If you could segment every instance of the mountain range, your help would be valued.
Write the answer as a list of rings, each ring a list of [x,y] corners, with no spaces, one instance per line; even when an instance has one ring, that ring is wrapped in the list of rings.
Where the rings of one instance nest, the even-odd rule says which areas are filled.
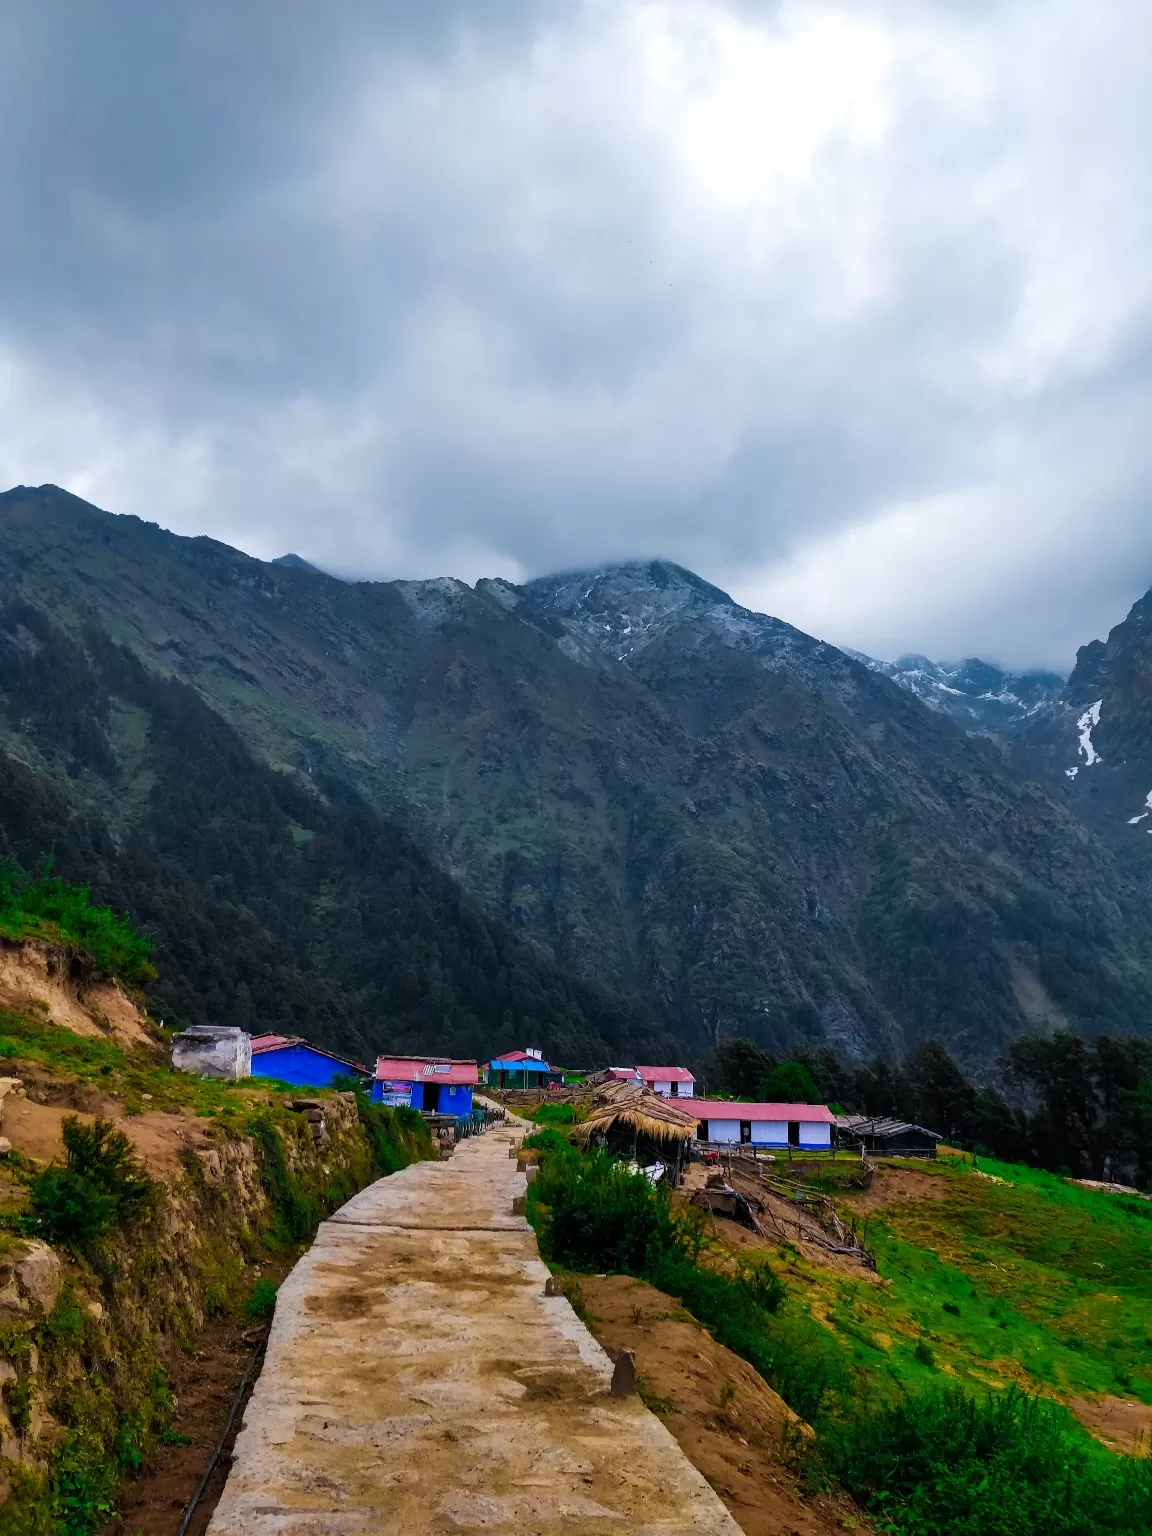
[[[978,1072],[1022,1031],[1146,1032],[1152,1015],[1152,932],[1148,902],[1152,783],[1152,661],[1147,597],[1106,641],[1085,646],[1069,679],[907,657],[891,665],[845,652],[739,604],[691,573],[661,560],[529,581],[342,582],[292,556],[267,564],[206,538],[184,539],[138,519],[107,514],[54,487],[16,488],[0,497],[0,591],[6,659],[0,670],[0,748],[38,813],[0,809],[20,822],[13,852],[54,841],[76,873],[123,900],[157,934],[160,975],[171,960],[183,1014],[275,1017],[357,1050],[451,1039],[459,1050],[526,1042],[585,1058],[662,1045],[695,1062],[718,1040],[739,1033],[769,1048],[828,1043],[850,1057],[899,1056],[935,1037]],[[203,990],[175,913],[149,897],[166,877],[186,893],[226,898],[259,938],[230,960],[222,913],[213,989]],[[395,913],[405,879],[420,920],[390,952],[379,906]],[[45,700],[11,680],[49,653],[56,658]],[[232,766],[214,780],[195,759],[197,732]],[[243,780],[247,821],[230,811],[222,786]],[[135,847],[142,861],[134,883],[122,867]],[[179,804],[186,777],[197,830]],[[199,722],[175,747],[179,717]]]

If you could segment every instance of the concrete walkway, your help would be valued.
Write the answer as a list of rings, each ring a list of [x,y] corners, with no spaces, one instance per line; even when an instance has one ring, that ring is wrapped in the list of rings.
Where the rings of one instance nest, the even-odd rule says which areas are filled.
[[[636,1397],[610,1397],[611,1364],[563,1297],[545,1297],[546,1268],[538,1258],[534,1234],[511,1204],[526,1188],[508,1151],[521,1132],[514,1128],[465,1141],[448,1162],[418,1164],[361,1192],[320,1228],[315,1243],[281,1287],[265,1364],[236,1444],[233,1467],[208,1536],[303,1536],[472,1531],[512,1536],[601,1536],[617,1532],[635,1536],[740,1536],[738,1527],[662,1425]]]

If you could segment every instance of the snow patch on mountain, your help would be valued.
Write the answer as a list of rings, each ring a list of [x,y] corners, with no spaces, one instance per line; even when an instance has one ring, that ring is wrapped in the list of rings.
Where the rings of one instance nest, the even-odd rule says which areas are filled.
[[[1077,727],[1079,734],[1079,753],[1085,757],[1085,766],[1089,767],[1100,761],[1100,755],[1093,744],[1090,733],[1100,723],[1102,704],[1103,700],[1097,700],[1078,718]]]

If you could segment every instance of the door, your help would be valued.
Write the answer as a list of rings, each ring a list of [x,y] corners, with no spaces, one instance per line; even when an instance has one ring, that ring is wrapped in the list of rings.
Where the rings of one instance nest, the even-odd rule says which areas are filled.
[[[430,1083],[425,1083],[423,1091],[423,1111],[435,1113],[438,1109],[439,1085]]]
[[[678,1097],[679,1082],[673,1080],[670,1086],[670,1093],[672,1097]]]
[[[788,1142],[791,1147],[799,1147],[800,1143],[800,1126],[799,1122],[790,1122],[788,1124]]]
[[[740,1140],[741,1144],[750,1144],[752,1139],[752,1126],[750,1121],[740,1121]]]

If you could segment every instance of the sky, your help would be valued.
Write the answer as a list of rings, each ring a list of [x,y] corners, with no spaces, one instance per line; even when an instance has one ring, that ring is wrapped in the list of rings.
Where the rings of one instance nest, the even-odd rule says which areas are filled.
[[[0,485],[58,483],[104,507],[271,557],[290,550],[348,578],[529,576],[654,555],[685,564],[749,605],[872,655],[983,656],[1013,667],[1070,667],[1077,647],[1117,622],[1152,581],[1152,17],[1147,0],[566,0],[163,0],[5,0],[0,23]]]

